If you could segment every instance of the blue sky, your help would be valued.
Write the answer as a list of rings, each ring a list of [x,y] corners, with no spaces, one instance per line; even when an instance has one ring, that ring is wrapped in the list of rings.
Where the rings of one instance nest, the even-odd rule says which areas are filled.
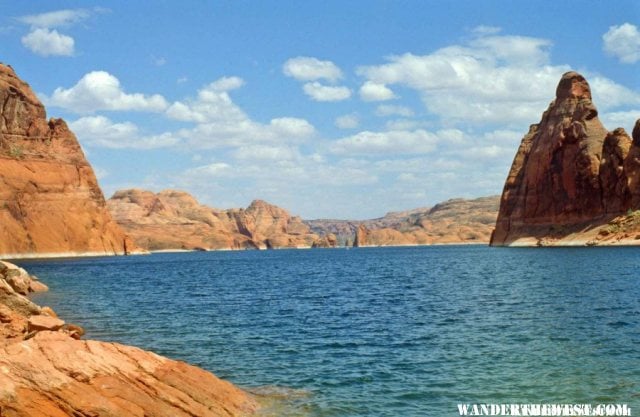
[[[204,203],[220,208],[241,207],[259,197],[307,218],[371,218],[392,211],[432,205],[448,198],[499,194],[521,138],[553,99],[557,82],[564,71],[577,70],[589,79],[602,122],[611,130],[620,126],[630,131],[640,113],[640,3],[636,1],[333,1],[311,2],[289,1],[37,1],[21,2],[0,0],[0,61],[11,64],[45,102],[50,117],[64,117],[78,137],[108,198],[117,189],[137,187],[157,191],[168,188],[186,189]]]

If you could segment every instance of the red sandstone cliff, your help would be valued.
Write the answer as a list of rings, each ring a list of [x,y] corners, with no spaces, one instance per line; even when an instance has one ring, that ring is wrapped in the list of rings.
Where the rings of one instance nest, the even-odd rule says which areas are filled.
[[[11,67],[0,64],[0,256],[7,258],[31,256],[74,254],[123,254],[135,248],[111,217],[93,171],[86,159],[77,140],[62,119],[51,119],[47,121],[44,107],[27,84],[18,78]]]
[[[576,72],[568,72],[562,76],[556,91],[556,97],[543,114],[540,123],[531,126],[529,132],[525,135],[517,152],[503,190],[497,222],[491,241],[491,245],[560,245],[640,243],[632,222],[624,219],[640,206],[640,124],[636,123],[633,141],[622,127],[609,133],[598,119],[598,112],[592,101],[591,91],[586,79]],[[630,225],[624,232],[622,227],[613,227],[614,223]]]
[[[299,217],[290,215],[286,210],[257,199],[245,209],[220,210],[202,205],[185,191],[167,190],[157,193],[136,189],[119,191],[107,201],[107,205],[114,218],[134,240],[136,244],[148,250],[193,249],[213,250],[218,249],[253,249],[310,247],[315,244],[323,246],[331,245],[331,240],[322,240],[305,225]]]

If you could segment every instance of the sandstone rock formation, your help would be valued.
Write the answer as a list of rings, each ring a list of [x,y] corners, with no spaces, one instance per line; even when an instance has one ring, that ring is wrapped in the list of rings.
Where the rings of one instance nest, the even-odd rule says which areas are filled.
[[[315,248],[332,248],[337,247],[338,243],[336,235],[332,233],[328,233],[322,237],[317,240],[313,242],[312,247]]]
[[[608,133],[598,118],[598,112],[592,100],[590,87],[584,77],[575,72],[568,72],[562,76],[556,91],[556,97],[543,114],[540,123],[533,125],[523,139],[515,157],[504,187],[496,227],[491,241],[491,245],[598,244],[601,228],[614,218],[634,209],[640,208],[640,190],[638,182],[640,178],[640,138],[636,137],[633,142],[624,129],[620,128]],[[635,130],[640,137],[640,129],[637,122]]]
[[[86,254],[123,254],[134,249],[133,245],[113,220],[106,209],[105,201],[92,169],[88,163],[77,140],[62,119],[46,119],[45,109],[28,85],[18,78],[11,67],[0,63],[0,256],[11,258],[31,256]]]
[[[361,221],[327,220],[312,220],[306,221],[313,231],[319,234],[336,234],[338,245],[344,245],[348,242],[353,242],[353,246],[396,246],[442,244],[488,243],[492,231],[495,224],[499,203],[499,196],[477,198],[472,200],[454,199],[438,204],[433,207],[420,208],[402,212],[392,212],[381,218]]]
[[[191,195],[182,191],[168,190],[157,193],[134,189],[116,192],[107,202],[108,207],[115,219],[140,247],[150,250],[166,250],[177,249],[194,250],[287,248],[310,247],[317,241],[321,244],[329,244],[310,230],[299,217],[290,215],[286,210],[257,199],[245,209],[220,210],[199,204]]]
[[[5,269],[0,270],[0,415],[9,417],[124,416],[193,417],[246,416],[259,407],[254,398],[231,384],[220,380],[210,373],[182,362],[171,360],[137,348],[113,343],[78,340],[83,332],[79,326],[70,325],[57,318],[51,309],[38,306],[16,291],[23,291],[21,286],[11,286],[8,277],[19,275],[26,281],[34,279],[23,270],[4,262]]]

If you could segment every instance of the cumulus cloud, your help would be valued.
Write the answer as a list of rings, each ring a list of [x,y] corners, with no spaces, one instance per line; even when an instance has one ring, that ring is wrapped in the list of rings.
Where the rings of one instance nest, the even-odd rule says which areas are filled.
[[[223,77],[205,86],[199,90],[195,98],[174,102],[166,109],[166,115],[170,118],[181,121],[195,123],[193,127],[180,130],[177,134],[189,141],[191,145],[200,148],[212,148],[235,147],[259,144],[282,142],[298,142],[306,140],[315,134],[315,129],[308,121],[299,118],[287,117],[272,118],[268,123],[261,123],[254,121],[231,99],[229,92],[239,88],[245,83],[240,77]]]
[[[342,86],[327,86],[317,82],[312,82],[308,83],[304,83],[303,90],[313,101],[340,101],[348,99],[351,95],[351,91],[349,88]]]
[[[156,135],[142,135],[136,125],[130,122],[116,123],[103,116],[87,116],[74,121],[69,124],[70,129],[75,132],[81,143],[91,146],[111,148],[117,148],[150,149],[173,146],[179,142],[179,139],[169,132]]]
[[[342,72],[339,67],[330,61],[322,60],[312,57],[307,57],[299,56],[286,61],[283,66],[283,73],[287,76],[292,77],[300,81],[309,81],[324,80],[334,82],[342,78]]]
[[[342,72],[339,67],[330,61],[325,61],[312,57],[304,57],[300,56],[286,61],[283,66],[283,73],[287,76],[294,78],[299,81],[306,81],[303,86],[303,90],[305,94],[315,101],[328,102],[341,101],[350,98],[352,93],[348,87],[322,84],[319,80],[334,84],[343,77]]]
[[[349,154],[361,155],[392,154],[398,155],[405,154],[416,154],[429,153],[434,151],[438,142],[438,137],[434,134],[424,130],[420,129],[413,131],[391,131],[381,132],[363,131],[351,136],[337,140],[331,147],[331,152],[342,155]]]
[[[341,116],[337,117],[335,121],[335,126],[341,129],[353,129],[359,127],[359,117],[355,114],[348,114]]]
[[[601,110],[606,110],[629,105],[640,105],[640,94],[611,80],[601,76],[588,76],[589,82],[591,88],[592,94],[595,105]]]
[[[640,32],[634,24],[627,23],[617,26],[611,26],[607,32],[602,36],[604,44],[603,48],[606,53],[617,58],[623,63],[632,64],[640,61]]]
[[[21,38],[21,41],[24,46],[36,54],[44,57],[51,56],[73,56],[75,42],[73,38],[69,36],[61,34],[58,31],[45,28],[37,28]]]
[[[549,50],[551,43],[544,39],[516,36],[481,35],[472,39],[464,45],[455,45],[443,48],[426,55],[405,54],[389,57],[385,64],[361,67],[356,71],[372,85],[401,85],[417,91],[421,96],[427,110],[438,116],[445,122],[459,122],[483,124],[490,123],[529,123],[537,118],[548,103],[562,74],[570,68],[563,66],[549,65]]]
[[[60,33],[53,28],[69,26],[84,20],[88,18],[91,14],[89,10],[83,9],[66,9],[31,15],[27,15],[16,18],[16,20],[31,27],[30,32],[21,38],[22,45],[39,56],[73,56],[75,52],[75,40],[70,36]],[[99,11],[103,9],[94,9],[94,11]]]
[[[396,98],[394,92],[385,85],[380,83],[376,83],[371,81],[366,81],[360,88],[359,93],[362,100],[367,101],[383,101],[392,99]]]
[[[83,76],[75,85],[67,89],[60,87],[55,89],[51,97],[45,97],[46,104],[63,108],[76,113],[90,113],[100,110],[123,111],[139,111],[160,112],[167,108],[167,101],[160,95],[156,94],[148,96],[140,93],[131,94],[124,92],[118,79],[106,71],[93,71]]]

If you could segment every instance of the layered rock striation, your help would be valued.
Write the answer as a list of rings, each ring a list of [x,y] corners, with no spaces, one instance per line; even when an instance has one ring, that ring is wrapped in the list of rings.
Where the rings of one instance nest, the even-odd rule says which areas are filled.
[[[499,203],[499,196],[493,196],[469,200],[463,199],[452,199],[438,204],[432,207],[421,208],[400,212],[392,212],[380,218],[361,221],[329,220],[311,220],[305,222],[318,234],[334,234],[339,245],[351,244],[358,247],[371,246],[400,246],[415,245],[488,243],[496,220]]]
[[[167,190],[157,193],[134,189],[116,192],[107,202],[108,207],[115,219],[134,240],[137,245],[149,250],[170,250],[174,249],[195,250],[265,249],[286,248],[308,248],[315,244],[321,246],[331,246],[331,239],[321,238],[310,230],[299,217],[290,215],[286,210],[260,200],[255,200],[245,209],[220,210],[202,205],[185,191]]]
[[[131,346],[80,339],[83,333],[82,328],[60,320],[50,308],[38,306],[23,295],[34,289],[45,290],[46,286],[20,268],[3,261],[0,265],[0,415],[27,417],[103,416],[213,417],[250,415],[259,407],[255,398],[227,382],[221,380],[210,373],[182,362],[169,359]]]
[[[94,254],[98,255],[115,254],[125,254],[135,249],[133,244],[111,217],[93,171],[86,159],[76,138],[62,119],[46,119],[45,108],[27,84],[18,78],[10,66],[0,64],[0,257],[11,258],[33,256]]]
[[[610,228],[611,222],[625,222],[616,218],[629,215],[640,206],[640,121],[636,123],[632,139],[621,127],[609,133],[599,120],[597,110],[593,102],[590,87],[584,77],[575,72],[567,72],[562,76],[556,91],[556,97],[543,114],[540,122],[531,126],[520,145],[507,178],[501,199],[499,212],[491,242],[493,246],[508,245],[571,245],[624,243],[636,239],[635,235],[621,234]]]

